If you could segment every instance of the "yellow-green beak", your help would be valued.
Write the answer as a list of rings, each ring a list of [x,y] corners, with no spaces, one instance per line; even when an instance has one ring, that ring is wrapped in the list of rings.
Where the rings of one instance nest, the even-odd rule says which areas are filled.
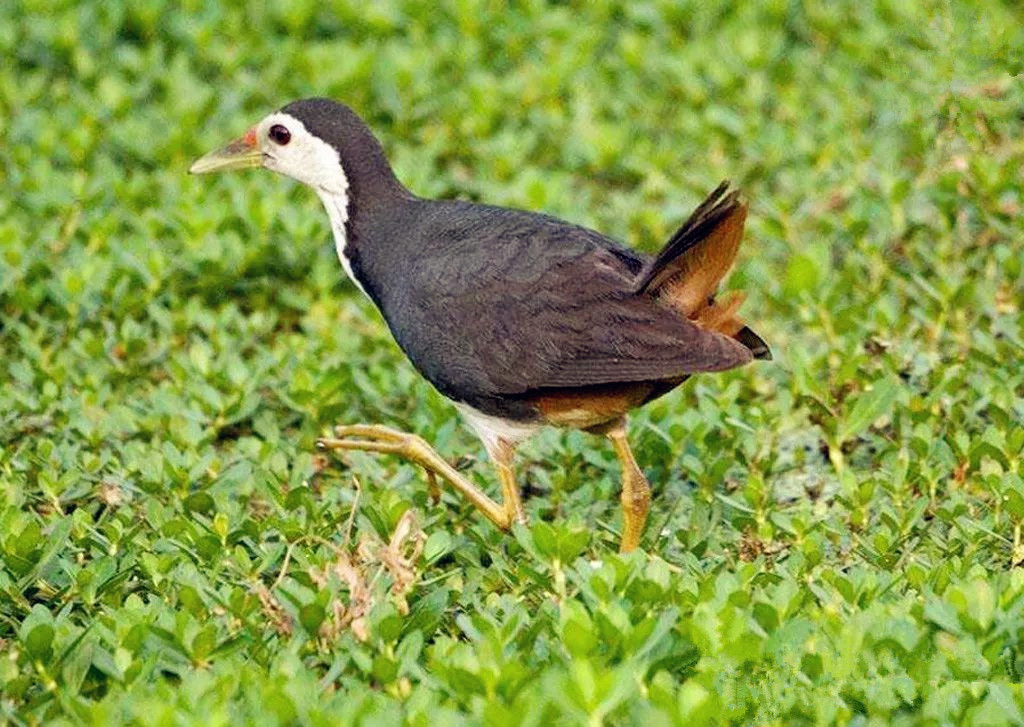
[[[197,159],[189,168],[189,172],[193,174],[200,174],[258,167],[263,166],[263,156],[257,144],[255,129],[250,129],[245,135],[222,148],[211,152]]]

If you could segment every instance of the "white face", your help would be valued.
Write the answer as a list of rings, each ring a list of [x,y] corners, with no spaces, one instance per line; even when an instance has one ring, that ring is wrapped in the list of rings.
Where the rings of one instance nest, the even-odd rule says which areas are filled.
[[[277,112],[267,116],[241,138],[196,160],[190,168],[190,172],[198,174],[261,166],[288,176],[313,188],[321,199],[329,215],[337,253],[347,272],[357,284],[348,255],[346,222],[349,216],[348,181],[336,149],[310,132],[300,120],[286,113]]]
[[[339,196],[346,195],[348,181],[341,164],[338,152],[329,144],[310,133],[302,122],[289,114],[278,112],[266,116],[250,133],[255,133],[255,144],[263,154],[263,167],[283,174],[312,187],[319,192]]]
[[[337,254],[346,272],[360,290],[366,293],[354,274],[346,251],[347,241],[345,223],[348,218],[348,181],[341,164],[339,154],[333,147],[309,132],[301,121],[286,113],[276,112],[264,118],[253,130],[256,136],[255,142],[262,154],[262,164],[266,168],[283,174],[312,187],[320,197],[329,215]]]

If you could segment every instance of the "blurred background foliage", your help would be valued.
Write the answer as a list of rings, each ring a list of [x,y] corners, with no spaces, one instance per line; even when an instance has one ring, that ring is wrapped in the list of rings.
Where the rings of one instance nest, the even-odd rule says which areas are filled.
[[[1024,483],[1021,283],[1024,13],[1015,2],[738,3],[657,2],[427,2],[241,4],[15,1],[0,5],[0,133],[0,546],[0,712],[14,723],[352,723],[728,722],[1021,723]],[[637,453],[657,492],[644,555],[616,556],[618,470],[606,446],[581,434],[548,433],[523,450],[521,470],[533,526],[503,537],[452,495],[434,506],[418,470],[390,459],[323,460],[312,445],[332,423],[374,421],[417,431],[468,466],[483,450],[401,356],[373,308],[344,278],[315,195],[264,172],[201,180],[186,175],[189,162],[295,97],[329,95],[353,106],[379,135],[402,181],[421,196],[466,198],[551,212],[653,252],[716,182],[730,177],[752,200],[745,247],[729,286],[748,291],[747,317],[774,349],[777,362],[695,381],[633,417]]]

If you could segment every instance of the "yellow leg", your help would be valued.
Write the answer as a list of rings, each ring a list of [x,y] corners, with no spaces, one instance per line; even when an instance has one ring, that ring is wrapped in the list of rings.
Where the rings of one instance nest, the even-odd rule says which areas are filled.
[[[500,529],[508,530],[514,522],[525,522],[519,491],[516,485],[511,464],[514,451],[513,447],[504,443],[489,453],[495,462],[502,488],[502,504],[496,502],[454,468],[421,437],[379,425],[350,425],[335,427],[335,437],[318,439],[318,447],[330,450],[353,450],[394,454],[423,467],[429,475],[434,475],[448,482]]]
[[[621,500],[623,508],[623,529],[620,544],[620,552],[630,552],[638,547],[645,527],[649,509],[650,497],[650,488],[646,478],[637,464],[627,440],[625,420],[624,418],[604,433],[612,443],[622,468],[622,483]]]
[[[501,440],[495,447],[488,447],[488,451],[497,468],[499,480],[501,484],[504,514],[509,524],[515,523],[526,524],[526,518],[523,508],[520,491],[515,479],[512,463],[515,448]]]

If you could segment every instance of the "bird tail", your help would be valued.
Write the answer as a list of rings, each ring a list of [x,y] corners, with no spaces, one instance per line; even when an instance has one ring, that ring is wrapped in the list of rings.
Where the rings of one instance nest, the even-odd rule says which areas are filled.
[[[737,190],[730,189],[729,181],[725,181],[718,186],[696,209],[682,226],[674,233],[660,253],[639,272],[635,285],[636,293],[656,296],[706,330],[712,330],[733,338],[751,350],[755,358],[771,359],[770,351],[762,339],[745,325],[738,315],[738,310],[745,296],[740,292],[731,292],[716,300],[718,286],[734,263],[740,244],[747,214],[747,205]]]

